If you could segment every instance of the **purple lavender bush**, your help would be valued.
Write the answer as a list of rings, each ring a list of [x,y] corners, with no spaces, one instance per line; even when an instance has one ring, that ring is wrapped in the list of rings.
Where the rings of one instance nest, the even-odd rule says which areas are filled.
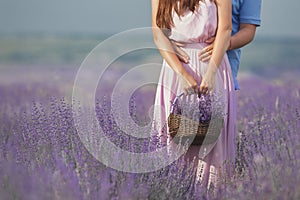
[[[273,84],[253,79],[242,82],[242,90],[239,95],[237,151],[237,156],[234,176],[229,179],[221,179],[220,185],[212,192],[207,190],[196,183],[194,163],[185,161],[182,157],[168,166],[151,173],[136,174],[117,171],[106,166],[94,158],[82,143],[76,130],[72,116],[72,106],[54,89],[41,84],[28,90],[21,85],[14,85],[7,87],[0,87],[1,100],[0,109],[0,199],[255,199],[299,199],[300,176],[299,172],[300,144],[299,132],[300,128],[300,97],[299,83],[294,81],[280,84]],[[145,152],[155,150],[160,140],[141,139],[129,136],[118,127],[111,113],[108,99],[99,98],[97,102],[96,111],[98,122],[105,131],[106,136],[119,147],[132,152]],[[153,100],[154,91],[149,91],[143,94],[143,101],[138,95],[133,98],[129,106],[131,115],[136,122],[141,123],[150,119],[142,115],[152,104],[144,100]],[[261,85],[259,90],[253,87],[254,83]],[[39,95],[42,90],[50,93]]]

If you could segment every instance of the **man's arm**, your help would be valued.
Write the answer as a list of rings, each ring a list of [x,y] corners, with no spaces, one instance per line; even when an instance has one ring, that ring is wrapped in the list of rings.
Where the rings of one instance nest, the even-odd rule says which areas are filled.
[[[260,18],[262,0],[243,0],[243,3],[240,5],[239,10],[239,28],[238,32],[234,34],[231,38],[230,43],[228,47],[231,50],[240,48],[250,43],[253,39],[255,35],[257,25],[258,26],[260,26],[261,22],[261,16]],[[212,43],[212,44],[205,48],[203,50],[199,55],[199,59],[202,61],[208,61],[210,58],[211,52],[213,48],[213,40],[209,42]]]
[[[249,24],[242,23],[240,26],[239,31],[230,38],[230,43],[228,46],[227,50],[231,50],[240,48],[245,46],[251,42],[254,38],[256,32],[256,28],[257,26],[253,24]],[[211,40],[207,42],[211,44],[204,48],[199,54],[199,59],[203,62],[209,61],[211,57],[211,53],[214,47],[214,39],[209,39]]]
[[[240,24],[240,28],[238,32],[232,36],[231,37],[231,43],[227,50],[230,50],[237,49],[243,47],[251,42],[254,38],[256,31],[256,25],[250,24]]]

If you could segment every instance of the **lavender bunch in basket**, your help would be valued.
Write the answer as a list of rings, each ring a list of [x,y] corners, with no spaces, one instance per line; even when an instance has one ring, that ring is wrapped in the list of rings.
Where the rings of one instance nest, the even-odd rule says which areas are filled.
[[[224,93],[220,92],[215,92],[209,95],[207,94],[201,94],[200,98],[198,100],[198,108],[200,113],[199,116],[199,122],[202,123],[208,122],[213,119],[223,119],[226,114],[225,108],[226,102],[225,103],[226,99],[224,96]],[[196,119],[198,118],[194,118],[192,119]]]
[[[207,122],[211,120],[212,112],[212,102],[210,96],[211,95],[201,94],[200,98],[198,99],[198,103],[199,115],[196,108],[196,113],[198,114],[194,117],[198,118],[200,123],[202,123]]]
[[[175,114],[183,115],[184,116],[195,121],[202,123],[207,123],[213,118],[217,118],[222,117],[224,116],[223,111],[224,106],[224,102],[222,103],[222,99],[220,94],[216,94],[214,93],[210,95],[208,94],[201,94],[200,97],[193,101],[187,97],[182,96],[172,103],[173,108],[171,112]]]

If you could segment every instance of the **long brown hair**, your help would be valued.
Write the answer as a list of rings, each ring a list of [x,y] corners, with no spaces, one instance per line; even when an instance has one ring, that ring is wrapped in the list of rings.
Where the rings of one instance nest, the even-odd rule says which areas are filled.
[[[180,16],[182,16],[187,9],[188,9],[193,12],[197,9],[199,5],[199,0],[159,0],[158,10],[156,18],[156,22],[158,27],[166,29],[169,29],[173,26],[172,11],[174,7],[174,11]],[[179,1],[179,6],[177,6],[177,5]],[[200,1],[204,1],[205,0],[200,0]]]

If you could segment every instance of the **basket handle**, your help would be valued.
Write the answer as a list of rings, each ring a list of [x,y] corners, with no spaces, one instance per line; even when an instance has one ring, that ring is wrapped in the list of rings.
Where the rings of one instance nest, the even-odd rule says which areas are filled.
[[[171,102],[171,106],[170,113],[174,113],[174,111],[175,105],[176,105],[179,98],[184,95],[184,92],[182,92],[182,93],[176,96],[173,101],[169,101]]]
[[[173,101],[169,101],[171,102],[171,106],[170,113],[174,113],[174,108],[177,103],[178,99],[184,95],[184,92],[182,92],[182,93],[176,96]],[[197,95],[198,95],[198,97],[199,99],[201,94],[199,91]]]

